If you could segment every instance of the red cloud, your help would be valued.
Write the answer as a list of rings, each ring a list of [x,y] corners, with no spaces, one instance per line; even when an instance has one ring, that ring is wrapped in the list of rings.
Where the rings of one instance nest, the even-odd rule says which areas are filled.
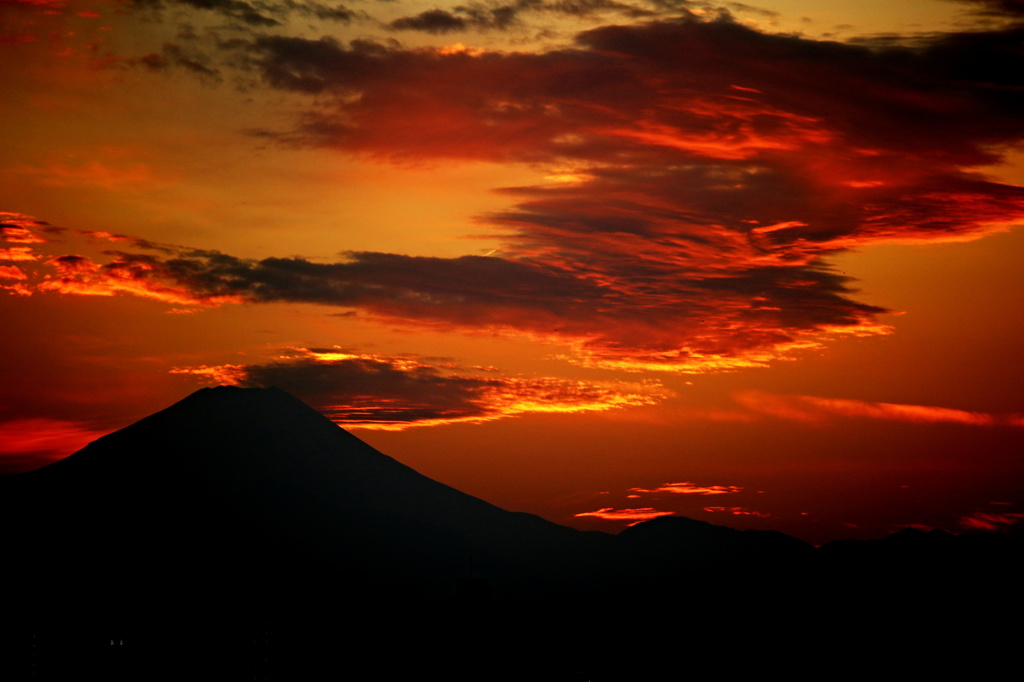
[[[761,33],[721,18],[705,22],[688,15],[677,20],[600,28],[581,34],[570,48],[531,53],[409,49],[358,40],[349,44],[264,34],[247,43],[246,61],[272,89],[318,94],[318,104],[291,130],[255,134],[377,159],[454,159],[529,163],[549,167],[553,174],[546,185],[503,189],[511,206],[479,218],[503,235],[502,257],[431,258],[359,251],[334,264],[288,257],[252,261],[200,250],[133,243],[147,253],[114,252],[90,268],[56,258],[49,261],[60,275],[39,285],[43,290],[88,294],[125,293],[194,306],[234,302],[308,302],[339,307],[393,323],[464,332],[516,333],[563,346],[572,362],[615,369],[708,372],[763,365],[820,345],[835,334],[885,334],[891,330],[878,319],[886,310],[855,299],[849,279],[828,265],[840,250],[891,241],[929,242],[972,239],[1024,221],[1024,188],[996,182],[978,172],[1024,139],[1020,29],[933,37],[916,48],[876,48]],[[817,418],[826,407],[786,406]],[[878,405],[871,409],[895,416],[899,409]]]

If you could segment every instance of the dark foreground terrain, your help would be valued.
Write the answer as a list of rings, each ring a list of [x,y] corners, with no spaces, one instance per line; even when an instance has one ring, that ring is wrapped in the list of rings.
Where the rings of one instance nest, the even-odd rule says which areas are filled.
[[[38,471],[0,478],[0,510],[3,516],[2,679],[102,679],[405,680],[435,674],[457,680],[648,680],[749,675],[815,677],[1015,674],[1019,670],[1022,542],[1014,535],[959,535],[909,530],[872,542],[843,541],[816,548],[781,533],[735,530],[680,517],[662,517],[611,535],[570,530],[531,515],[505,511],[425,477],[378,452],[281,390],[209,388]]]

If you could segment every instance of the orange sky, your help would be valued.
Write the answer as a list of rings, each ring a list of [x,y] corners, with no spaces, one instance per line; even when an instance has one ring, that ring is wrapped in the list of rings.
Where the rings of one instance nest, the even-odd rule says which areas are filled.
[[[0,315],[5,323],[0,401],[0,464],[7,473],[38,467],[213,382],[281,386],[382,450],[430,476],[502,506],[584,528],[616,529],[640,519],[675,512],[732,526],[779,529],[809,540],[877,536],[908,525],[958,530],[1015,521],[1024,510],[1024,407],[1019,359],[1024,207],[1022,8],[1007,0],[830,3],[828,11],[794,0],[747,5],[643,0],[495,1],[476,4],[217,0],[0,0],[0,119],[6,152],[0,160]]]

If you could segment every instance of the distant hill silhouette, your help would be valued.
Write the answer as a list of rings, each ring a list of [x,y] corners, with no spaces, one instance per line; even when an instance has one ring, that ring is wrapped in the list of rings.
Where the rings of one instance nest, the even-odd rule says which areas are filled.
[[[69,679],[90,668],[112,679],[180,678],[199,665],[214,679],[314,679],[324,667],[348,671],[372,665],[390,671],[383,680],[433,670],[454,679],[660,679],[684,651],[690,671],[713,670],[740,648],[752,668],[783,659],[786,645],[821,660],[841,656],[846,645],[864,652],[884,636],[914,647],[951,637],[974,643],[976,633],[962,624],[993,616],[993,599],[1015,610],[1021,605],[1019,541],[906,531],[877,542],[835,542],[818,549],[782,533],[730,529],[680,517],[661,517],[613,535],[569,529],[528,514],[510,512],[431,480],[367,445],[281,390],[220,387],[199,391],[167,409],[96,441],[70,457],[29,473],[0,477],[0,511],[5,519],[3,575],[8,594],[4,621],[16,650],[9,668],[42,679]]]

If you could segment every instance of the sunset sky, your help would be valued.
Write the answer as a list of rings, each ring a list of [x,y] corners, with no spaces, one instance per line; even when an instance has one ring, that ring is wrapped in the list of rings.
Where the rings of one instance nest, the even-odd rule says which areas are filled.
[[[8,474],[38,468],[209,385],[279,386],[309,403],[372,445],[426,475],[501,506],[580,528],[614,531],[638,520],[673,513],[736,527],[778,529],[816,543],[843,537],[877,537],[902,528],[999,529],[1024,519],[1024,10],[1021,0],[763,0],[748,4],[671,0],[141,0],[0,0],[0,322],[0,467]]]

